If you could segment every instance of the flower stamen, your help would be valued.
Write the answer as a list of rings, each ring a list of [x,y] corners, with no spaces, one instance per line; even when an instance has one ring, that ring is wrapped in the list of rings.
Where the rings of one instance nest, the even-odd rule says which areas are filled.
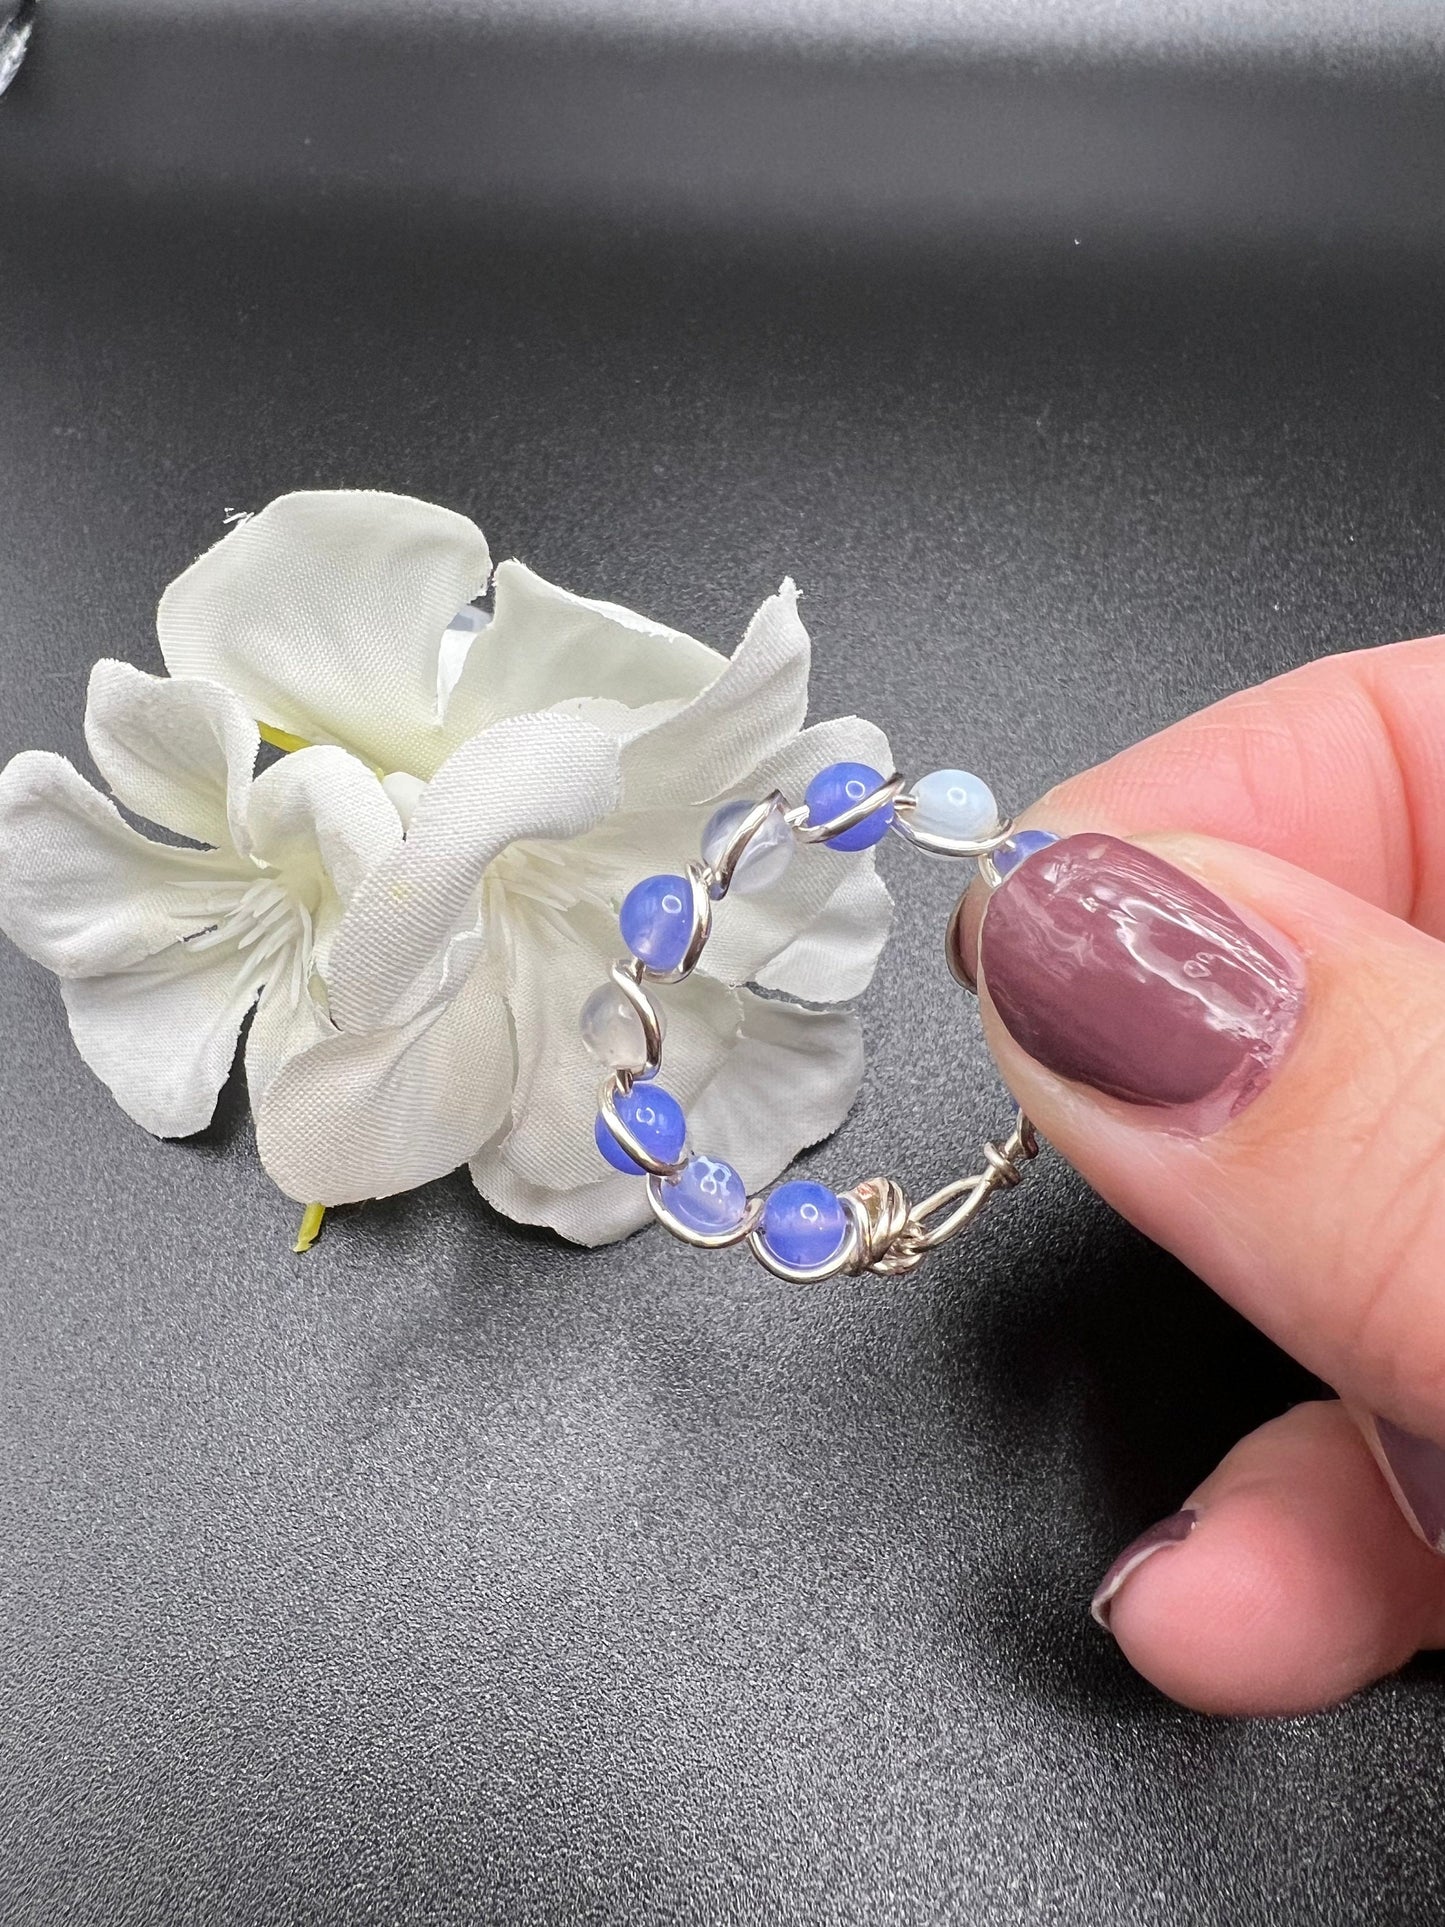
[[[268,876],[248,885],[224,886],[214,892],[211,908],[221,911],[217,921],[183,940],[190,951],[205,952],[232,944],[244,962],[240,988],[254,996],[271,980],[283,981],[291,1008],[297,1007],[309,981],[315,930],[310,912],[282,883]]]

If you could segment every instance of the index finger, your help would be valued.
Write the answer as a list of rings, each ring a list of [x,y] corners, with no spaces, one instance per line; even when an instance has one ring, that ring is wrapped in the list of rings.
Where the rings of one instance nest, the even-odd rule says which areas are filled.
[[[1058,830],[1106,827],[1126,836],[1153,830],[1193,831],[1276,855],[1438,936],[1445,936],[1445,635],[1325,658],[1219,702],[1058,786],[1020,819]]]

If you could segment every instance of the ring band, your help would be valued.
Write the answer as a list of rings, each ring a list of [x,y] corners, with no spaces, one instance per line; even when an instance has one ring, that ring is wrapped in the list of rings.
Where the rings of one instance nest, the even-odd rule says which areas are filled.
[[[648,877],[625,897],[618,917],[628,953],[613,965],[610,984],[593,993],[581,1015],[585,1040],[608,1067],[601,1084],[595,1136],[600,1153],[612,1167],[643,1179],[652,1213],[674,1236],[701,1249],[745,1244],[769,1273],[800,1285],[863,1272],[893,1277],[914,1271],[931,1252],[963,1231],[998,1192],[1017,1186],[1039,1146],[1033,1127],[1020,1110],[1005,1142],[983,1147],[984,1169],[953,1181],[914,1204],[895,1178],[869,1178],[840,1193],[809,1181],[786,1181],[769,1192],[750,1196],[733,1167],[689,1150],[683,1110],[656,1080],[663,1068],[665,1016],[655,990],[684,980],[698,964],[712,929],[713,909],[733,890],[765,888],[787,865],[797,844],[856,850],[873,847],[889,830],[925,854],[971,862],[992,892],[1015,867],[1057,838],[1000,819],[991,791],[965,771],[935,771],[910,790],[905,776],[839,763],[817,773],[797,806],[776,791],[759,801],[724,803],[703,831],[703,854],[681,874]],[[949,934],[950,968],[971,991],[959,961],[956,910]]]

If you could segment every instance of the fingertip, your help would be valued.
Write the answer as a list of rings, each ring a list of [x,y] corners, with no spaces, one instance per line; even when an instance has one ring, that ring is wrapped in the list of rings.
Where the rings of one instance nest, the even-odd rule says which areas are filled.
[[[1445,1569],[1411,1537],[1352,1425],[1336,1404],[1300,1407],[1241,1443],[1200,1491],[1193,1528],[1170,1544],[1155,1547],[1124,1576],[1106,1607],[1109,1630],[1134,1668],[1169,1697],[1204,1713],[1235,1715],[1295,1715],[1327,1706],[1396,1668],[1415,1651],[1445,1589]]]
[[[1167,1696],[1200,1712],[1231,1715],[1299,1713],[1343,1697],[1407,1656],[1404,1652],[1375,1666],[1373,1651],[1362,1665],[1353,1639],[1342,1639],[1334,1602],[1312,1585],[1309,1567],[1268,1509],[1238,1497],[1200,1519],[1187,1545],[1141,1569],[1113,1602],[1109,1629],[1132,1666]]]

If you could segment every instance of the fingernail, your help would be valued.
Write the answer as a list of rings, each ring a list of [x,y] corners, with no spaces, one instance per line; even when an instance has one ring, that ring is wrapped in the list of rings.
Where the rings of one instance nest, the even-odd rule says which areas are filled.
[[[1198,1512],[1191,1507],[1175,1512],[1148,1529],[1121,1552],[1104,1575],[1090,1602],[1090,1611],[1097,1624],[1108,1630],[1112,1604],[1134,1572],[1157,1552],[1178,1545],[1190,1535],[1198,1521]]]
[[[1401,1510],[1422,1540],[1438,1553],[1445,1553],[1445,1449],[1407,1431],[1382,1416],[1373,1417],[1375,1454]]]
[[[1090,833],[1066,838],[1018,867],[989,900],[981,937],[982,970],[994,1005],[1013,1038],[1045,1068],[1131,1104],[1169,1110],[1178,1127],[1204,1134],[1236,1115],[1265,1087],[1292,1036],[1303,1002],[1303,976],[1296,960],[1248,925],[1221,898],[1157,855],[1110,835]]]

